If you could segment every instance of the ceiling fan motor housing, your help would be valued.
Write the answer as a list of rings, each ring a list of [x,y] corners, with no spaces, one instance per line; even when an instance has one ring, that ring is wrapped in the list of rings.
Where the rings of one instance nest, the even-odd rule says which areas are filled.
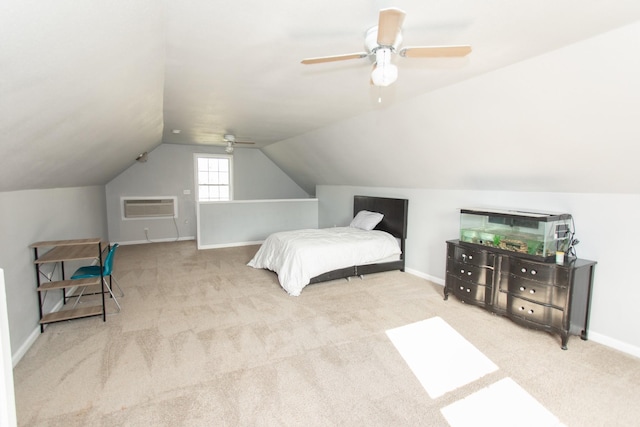
[[[381,47],[389,47],[394,53],[397,48],[402,42],[402,34],[398,32],[395,42],[392,46],[382,46],[378,44],[378,26],[374,26],[369,29],[365,34],[365,47],[367,51],[373,54]],[[371,55],[372,60],[375,61],[375,55]]]

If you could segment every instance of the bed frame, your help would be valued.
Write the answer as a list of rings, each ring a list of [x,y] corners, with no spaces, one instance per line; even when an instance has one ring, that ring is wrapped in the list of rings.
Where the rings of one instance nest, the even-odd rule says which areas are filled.
[[[354,217],[360,210],[365,210],[382,213],[384,216],[382,220],[375,228],[389,233],[400,240],[401,250],[400,260],[388,262],[353,266],[328,272],[312,278],[309,284],[339,279],[343,278],[347,278],[380,272],[396,270],[404,271],[405,267],[405,242],[407,235],[408,199],[398,199],[362,196],[356,195],[354,198],[354,208],[353,213]]]

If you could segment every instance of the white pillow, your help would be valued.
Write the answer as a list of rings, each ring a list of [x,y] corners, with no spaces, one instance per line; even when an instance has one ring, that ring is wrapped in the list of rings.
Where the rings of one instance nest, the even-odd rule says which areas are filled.
[[[384,215],[380,213],[361,210],[357,214],[350,223],[350,227],[358,228],[365,230],[373,230],[378,223],[380,223]]]

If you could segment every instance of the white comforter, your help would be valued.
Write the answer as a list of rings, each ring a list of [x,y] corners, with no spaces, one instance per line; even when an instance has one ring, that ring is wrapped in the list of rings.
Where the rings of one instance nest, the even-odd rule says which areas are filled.
[[[276,272],[281,285],[291,296],[298,296],[304,287],[309,283],[311,278],[330,271],[355,265],[361,265],[373,263],[394,256],[398,256],[401,252],[397,239],[388,233],[376,230],[367,231],[351,227],[335,227],[324,229],[307,229],[274,233],[267,238],[248,265],[255,268],[264,268]]]

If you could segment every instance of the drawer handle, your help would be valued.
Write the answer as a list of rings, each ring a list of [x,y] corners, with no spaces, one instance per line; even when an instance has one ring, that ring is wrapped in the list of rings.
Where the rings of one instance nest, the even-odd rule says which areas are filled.
[[[531,274],[534,275],[538,274],[537,273],[537,271],[535,270],[531,270]]]
[[[528,310],[529,315],[530,314],[533,314],[534,313],[533,309],[532,309]]]
[[[521,268],[521,272],[524,273],[526,273],[527,269],[526,271],[526,268],[522,267],[524,268]]]
[[[466,291],[468,293],[470,293],[470,288],[467,288]]]
[[[471,276],[472,274],[471,270],[470,272],[469,270],[467,273],[468,276]]]
[[[474,258],[473,257],[472,255],[469,255],[469,258],[470,260]]]
[[[464,287],[462,286],[460,286],[460,290],[464,290]]]
[[[466,272],[464,271],[466,270],[462,269],[460,270],[461,274],[464,274]]]
[[[536,290],[535,292],[535,289],[530,289],[529,292],[531,294],[535,294]]]
[[[521,291],[525,291],[527,289],[523,286],[522,286],[518,289]]]
[[[526,308],[522,306],[518,309],[521,311],[524,311],[525,309]]]

